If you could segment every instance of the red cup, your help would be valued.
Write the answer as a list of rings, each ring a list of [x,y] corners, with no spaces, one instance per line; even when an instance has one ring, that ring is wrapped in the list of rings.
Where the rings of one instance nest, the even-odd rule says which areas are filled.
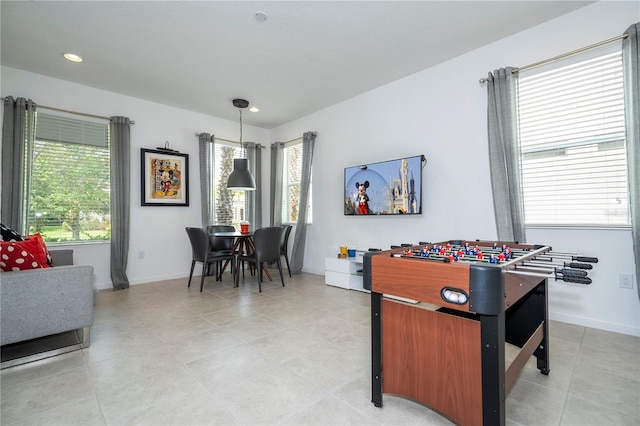
[[[242,224],[240,225],[241,229],[241,233],[244,234],[248,234],[249,232],[249,225],[247,224]]]

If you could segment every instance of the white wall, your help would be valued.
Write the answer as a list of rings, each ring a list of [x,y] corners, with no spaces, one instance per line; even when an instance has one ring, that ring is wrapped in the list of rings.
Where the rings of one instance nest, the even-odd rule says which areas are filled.
[[[509,65],[525,65],[619,35],[640,16],[640,5],[636,2],[600,2],[531,29],[305,117],[270,131],[245,125],[245,139],[265,144],[296,138],[309,129],[318,131],[313,166],[313,186],[314,224],[308,229],[304,270],[324,275],[324,258],[335,254],[341,243],[348,242],[360,248],[383,247],[396,243],[451,239],[494,239],[496,235],[490,187],[486,135],[486,88],[477,82],[491,70]],[[13,69],[1,67],[1,94],[31,98],[39,104],[108,116],[124,114],[137,122],[132,128],[132,188],[131,237],[128,275],[132,284],[188,276],[191,254],[183,227],[200,224],[200,200],[198,183],[197,140],[193,133],[205,131],[227,139],[239,139],[237,123]],[[640,306],[636,290],[618,289],[618,273],[634,271],[630,230],[563,230],[529,229],[528,242],[552,245],[557,251],[574,251],[602,259],[593,272],[594,283],[590,286],[551,282],[550,309],[553,319],[640,336]],[[346,217],[342,214],[343,168],[349,166],[424,153],[428,161],[423,180],[423,215],[411,217]],[[169,141],[172,147],[190,155],[190,207],[140,207],[139,149],[160,146]],[[109,244],[75,246],[76,262],[95,266],[98,287],[109,288]],[[268,155],[268,149],[263,157],[263,188],[268,195]],[[268,223],[268,196],[264,200],[264,222]],[[145,260],[137,260],[138,250],[145,250]]]
[[[340,243],[347,242],[360,248],[383,247],[398,243],[452,239],[493,239],[497,236],[494,221],[487,148],[486,109],[486,88],[477,81],[489,71],[509,65],[523,66],[619,35],[640,17],[640,2],[600,2],[479,49],[450,61],[376,89],[273,130],[271,140],[288,140],[307,130],[318,130],[313,162],[313,186],[314,224],[308,229],[304,270],[322,275],[325,256],[334,256]],[[630,230],[572,230],[528,229],[528,242],[551,245],[557,251],[575,252],[601,258],[592,274],[594,281],[591,286],[554,282],[550,286],[550,314],[553,319],[640,336],[640,306],[636,290],[618,289],[618,274],[634,272],[634,264]],[[423,215],[415,217],[344,217],[342,207],[344,167],[424,153],[428,161],[423,180]]]
[[[218,137],[233,140],[239,140],[239,123],[171,107],[10,68],[2,66],[1,83],[3,96],[32,98],[37,104],[105,116],[121,115],[129,117],[136,122],[131,128],[131,235],[127,273],[131,284],[141,283],[188,276],[191,262],[191,251],[184,227],[201,225],[198,150],[198,139],[195,132],[205,132],[214,134]],[[189,155],[189,207],[141,207],[140,149],[164,146],[166,140],[172,148]],[[90,264],[94,266],[97,286],[102,289],[111,287],[109,268],[110,244],[104,242],[70,246],[74,249],[75,264]],[[244,125],[243,139],[269,145],[268,130]],[[144,260],[138,259],[138,251],[144,251]],[[199,274],[199,268],[193,274]]]

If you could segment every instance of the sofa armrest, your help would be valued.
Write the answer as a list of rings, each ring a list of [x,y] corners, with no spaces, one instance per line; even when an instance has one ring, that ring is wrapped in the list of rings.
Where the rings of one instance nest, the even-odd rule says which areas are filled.
[[[60,266],[73,265],[73,249],[59,249],[57,250],[50,250],[50,254],[52,258],[53,264],[56,267]]]
[[[91,326],[93,322],[94,287],[93,267],[88,265],[58,266],[50,268],[1,273],[0,281],[0,304],[1,344],[3,345]]]

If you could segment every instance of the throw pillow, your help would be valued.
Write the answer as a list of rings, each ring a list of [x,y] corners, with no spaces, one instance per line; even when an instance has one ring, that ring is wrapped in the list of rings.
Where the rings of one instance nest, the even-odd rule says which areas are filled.
[[[44,268],[48,267],[53,266],[50,254],[46,246],[46,244],[40,233],[36,233],[36,234],[24,236],[25,241],[30,241],[32,245],[26,247],[31,254],[35,257]],[[36,252],[32,251],[33,248]]]
[[[24,240],[20,234],[13,230],[0,223],[0,240],[5,241],[22,241]]]
[[[8,242],[0,241],[0,269],[5,272],[42,268],[41,264],[38,261],[30,252],[20,245],[25,242]]]
[[[44,255],[43,259],[42,257],[34,256],[40,260],[43,267],[50,267],[54,266],[53,261],[51,255],[41,234],[37,232],[36,234],[25,236],[25,240],[33,239],[37,240],[42,252]]]

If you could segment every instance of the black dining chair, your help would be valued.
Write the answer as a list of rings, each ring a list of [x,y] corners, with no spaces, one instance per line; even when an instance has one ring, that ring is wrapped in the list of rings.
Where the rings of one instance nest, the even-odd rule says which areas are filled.
[[[276,262],[278,267],[283,288],[285,285],[282,270],[280,248],[281,235],[283,231],[282,227],[279,226],[275,227],[267,227],[258,229],[254,232],[253,239],[255,250],[253,253],[237,256],[236,261],[236,285],[237,285],[239,273],[239,263],[246,261],[255,265],[257,272],[259,290],[261,293],[262,272],[263,274],[262,265],[266,262]]]
[[[206,228],[208,232],[212,243],[212,251],[219,252],[229,254],[238,254],[236,253],[232,253],[234,242],[234,238],[222,237],[217,237],[213,235],[216,232],[236,232],[236,228],[232,225],[211,225]],[[216,271],[218,274],[221,270],[221,262],[216,264]]]
[[[188,284],[190,286],[193,273],[196,262],[202,262],[202,270],[200,292],[203,292],[204,279],[205,275],[209,275],[209,269],[212,263],[217,263],[216,272],[216,281],[221,280],[221,276],[218,272],[218,267],[221,261],[229,260],[232,265],[232,277],[235,259],[235,255],[231,253],[226,253],[213,251],[211,241],[208,233],[205,229],[201,228],[185,227],[190,241],[192,249],[192,261]]]
[[[212,242],[212,250],[219,252],[226,252],[230,253],[234,242],[233,238],[229,238],[215,237],[213,234],[216,232],[235,232],[236,230],[234,226],[230,225],[211,225],[206,228],[209,234]]]
[[[292,229],[292,225],[283,225],[282,227],[283,229],[281,237],[280,248],[280,254],[285,257],[287,267],[290,278],[291,278],[291,274],[288,256],[288,243],[290,234]]]
[[[234,243],[234,238],[228,238],[216,237],[212,234],[216,232],[237,232],[236,228],[231,225],[211,225],[207,227],[208,231],[212,240],[213,250],[216,251],[231,253]],[[243,276],[244,279],[244,261],[242,264]],[[237,250],[233,254],[237,255],[238,254]],[[253,269],[251,272],[253,276]]]

